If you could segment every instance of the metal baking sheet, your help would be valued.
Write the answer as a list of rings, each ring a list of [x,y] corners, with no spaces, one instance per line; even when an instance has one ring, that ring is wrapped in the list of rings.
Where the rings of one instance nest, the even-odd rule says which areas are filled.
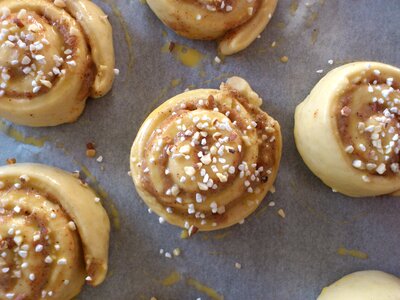
[[[323,286],[350,272],[367,269],[378,269],[400,275],[400,238],[400,203],[397,198],[383,197],[364,199],[352,199],[333,192],[319,181],[307,168],[296,151],[293,135],[293,115],[296,106],[327,71],[346,62],[361,60],[376,60],[399,66],[400,4],[398,0],[319,0],[301,1],[281,0],[268,28],[252,46],[235,56],[225,58],[221,64],[215,64],[216,46],[213,42],[191,41],[178,36],[163,26],[144,3],[138,0],[97,0],[98,4],[106,11],[114,29],[117,65],[121,71],[112,92],[102,99],[89,101],[84,114],[77,123],[50,128],[35,129],[18,127],[1,120],[0,147],[0,162],[4,165],[7,158],[15,157],[18,162],[37,162],[53,165],[68,170],[82,170],[90,183],[103,197],[114,225],[111,237],[109,274],[104,284],[97,288],[85,287],[78,299],[149,299],[154,296],[159,300],[178,299],[240,299],[315,299]],[[197,234],[187,241],[180,238],[181,229],[165,224],[160,226],[157,216],[147,214],[147,208],[139,199],[128,173],[130,147],[142,122],[150,111],[170,97],[190,87],[218,87],[220,82],[233,74],[243,76],[264,99],[263,108],[280,122],[283,128],[284,144],[283,157],[275,191],[245,223],[219,232]],[[104,159],[102,164],[85,156],[86,142],[94,142]],[[169,252],[176,248],[181,248],[181,256],[169,259],[159,253],[161,248]],[[181,46],[175,55],[166,50],[169,40]],[[287,215],[284,219],[276,212],[282,208]],[[283,56],[288,56],[288,63],[280,62]],[[237,269],[234,263],[240,263],[243,268]],[[273,207],[268,205],[271,200],[277,204]],[[349,253],[345,249],[358,250]]]

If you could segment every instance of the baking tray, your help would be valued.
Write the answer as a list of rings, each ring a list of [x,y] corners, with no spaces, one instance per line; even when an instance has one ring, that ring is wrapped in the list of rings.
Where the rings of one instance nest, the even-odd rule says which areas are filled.
[[[334,193],[307,169],[296,150],[293,135],[293,115],[296,106],[328,70],[347,62],[361,60],[376,60],[400,66],[400,2],[396,0],[355,0],[299,1],[281,0],[268,28],[255,43],[239,54],[224,59],[222,64],[215,64],[216,46],[213,42],[191,41],[178,36],[163,26],[144,3],[138,0],[95,1],[107,12],[114,29],[117,65],[121,72],[111,93],[102,99],[89,101],[84,114],[76,123],[52,128],[33,129],[14,126],[2,120],[0,127],[0,162],[4,165],[7,158],[15,157],[18,162],[37,162],[53,165],[70,171],[81,170],[89,182],[103,197],[113,225],[111,236],[109,274],[104,284],[96,288],[85,287],[78,299],[149,299],[154,296],[159,300],[176,299],[227,299],[315,299],[323,286],[350,272],[367,269],[380,269],[400,276],[400,238],[400,203],[397,198],[385,197],[353,199]],[[214,233],[199,233],[187,240],[180,239],[181,230],[167,224],[160,225],[157,216],[147,214],[147,208],[140,200],[128,175],[130,147],[141,124],[148,113],[164,101],[189,87],[218,87],[221,81],[232,75],[244,76],[264,99],[263,108],[281,123],[284,140],[283,157],[275,194],[269,195],[256,212],[242,224]],[[85,156],[86,142],[94,142],[104,159],[102,164]],[[170,259],[160,254],[160,249],[171,252],[176,248],[181,249],[181,255]],[[167,50],[170,40],[176,43],[178,52],[172,54]],[[285,219],[278,215],[279,208],[285,210]],[[283,55],[289,58],[287,63],[280,62]],[[241,263],[241,269],[235,268],[235,263]],[[272,200],[276,206],[268,206]]]

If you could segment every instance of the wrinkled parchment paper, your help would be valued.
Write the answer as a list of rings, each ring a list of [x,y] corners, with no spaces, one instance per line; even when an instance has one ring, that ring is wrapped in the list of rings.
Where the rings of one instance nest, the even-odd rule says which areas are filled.
[[[145,4],[138,0],[95,0],[108,14],[113,26],[118,68],[121,72],[110,94],[99,100],[90,100],[83,116],[76,123],[52,128],[32,129],[1,123],[0,144],[0,162],[4,165],[7,158],[15,157],[18,162],[37,162],[53,165],[70,171],[81,170],[83,175],[103,198],[114,225],[110,245],[110,272],[104,284],[97,288],[86,287],[78,299],[149,299],[154,295],[158,300],[179,299],[223,299],[241,299],[302,300],[315,299],[322,287],[350,272],[367,269],[378,269],[400,275],[400,202],[397,198],[383,197],[367,199],[351,199],[334,193],[320,182],[305,166],[295,148],[293,136],[293,116],[296,105],[303,100],[314,85],[328,70],[347,62],[359,60],[376,60],[400,66],[400,4],[398,0],[308,1],[301,1],[281,0],[268,28],[251,47],[235,56],[224,59],[222,64],[215,64],[216,46],[214,42],[195,42],[179,37],[162,25]],[[234,74],[245,77],[264,99],[263,108],[281,123],[284,137],[284,153],[275,191],[244,224],[214,233],[199,233],[187,241],[180,238],[181,230],[167,224],[160,225],[157,216],[148,214],[147,208],[139,199],[128,173],[130,147],[141,124],[149,112],[165,100],[189,87],[218,87],[221,81]],[[172,54],[165,50],[169,41],[195,49],[184,53]],[[103,163],[85,156],[87,142],[94,142]],[[368,259],[336,254],[340,247],[368,253]],[[181,255],[170,259],[160,254],[160,249],[171,253],[176,248],[181,249]],[[284,210],[287,218],[282,218],[277,213],[280,208]],[[289,58],[287,63],[280,62],[283,55]],[[241,269],[235,268],[235,263],[241,263]],[[267,205],[272,201],[276,203],[274,207]],[[210,288],[203,290],[199,283]]]

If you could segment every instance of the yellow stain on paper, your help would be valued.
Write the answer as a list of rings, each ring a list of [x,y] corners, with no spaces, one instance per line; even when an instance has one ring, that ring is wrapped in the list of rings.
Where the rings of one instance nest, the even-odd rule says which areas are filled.
[[[206,85],[208,86],[210,84],[215,82],[219,82],[224,81],[228,78],[234,76],[235,76],[235,74],[229,73],[221,73],[221,74],[213,78],[208,79],[201,82],[200,84],[200,88],[201,88]]]
[[[170,286],[174,285],[180,281],[181,279],[181,274],[175,271],[174,271],[171,273],[165,278],[161,281],[161,284],[164,286]]]
[[[200,282],[193,278],[189,278],[186,280],[186,284],[194,288],[198,291],[208,296],[210,299],[215,300],[224,300],[224,297],[212,288]],[[168,287],[172,286],[178,283],[182,280],[182,276],[179,272],[175,271],[173,271],[166,277],[162,280],[160,281],[163,286]]]
[[[15,128],[3,121],[0,121],[0,131],[11,138],[13,138],[15,141],[20,142],[24,144],[31,145],[39,148],[43,147],[45,143],[48,139],[45,137],[38,138],[36,137],[31,137],[25,136],[23,132]]]
[[[287,25],[283,22],[278,22],[277,24],[276,22],[276,27],[282,30],[285,29]]]
[[[313,29],[311,36],[311,42],[313,46],[317,41],[319,33],[319,29]]]
[[[311,12],[310,16],[306,19],[306,25],[307,27],[311,27],[316,20],[317,20],[319,16],[318,12]]]
[[[179,86],[182,82],[182,80],[178,78],[176,79],[171,80],[171,85],[173,88]]]
[[[217,240],[221,240],[225,238],[231,234],[230,230],[229,232],[222,233],[216,234],[211,234],[211,236],[204,233],[202,235],[202,240],[206,241],[207,240],[212,239]]]
[[[171,42],[167,42],[162,48],[161,51],[165,53],[169,53],[173,54],[174,57],[185,66],[193,68],[198,66],[204,57],[202,53],[195,49],[184,45],[175,43],[171,47]]]
[[[207,253],[213,256],[222,256],[226,254],[225,252],[211,251],[210,251]]]
[[[200,70],[199,73],[198,73],[201,78],[206,78],[207,76],[207,72],[206,74],[205,70]]]
[[[337,250],[337,254],[341,255],[342,256],[350,256],[356,258],[366,260],[364,259],[368,259],[368,254],[364,252],[358,250],[354,250],[343,248],[345,247],[341,247]]]
[[[222,295],[217,292],[212,288],[207,286],[192,278],[187,279],[187,281],[188,285],[193,287],[200,292],[203,293],[209,297],[213,300],[222,300],[224,299],[223,295]]]
[[[180,238],[183,239],[188,239],[189,237],[188,231],[185,229],[181,231]]]
[[[262,217],[264,213],[268,210],[268,206],[265,206],[263,207],[257,211],[255,213],[256,218]]]
[[[299,4],[297,0],[292,0],[291,4],[290,5],[290,12],[292,16],[295,15],[297,10],[298,10]]]

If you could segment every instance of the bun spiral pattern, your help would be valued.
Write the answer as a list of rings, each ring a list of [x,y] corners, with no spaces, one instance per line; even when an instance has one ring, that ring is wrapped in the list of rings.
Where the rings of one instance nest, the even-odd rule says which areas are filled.
[[[21,299],[25,300],[48,299],[66,300],[71,299],[78,294],[86,279],[87,283],[96,286],[104,280],[107,270],[109,233],[110,227],[109,220],[105,211],[92,190],[72,175],[61,170],[38,164],[17,164],[0,167],[0,299]]]
[[[279,124],[260,108],[262,100],[243,78],[233,77],[221,86],[220,90],[202,89],[185,92],[167,101],[150,114],[142,126],[133,144],[131,155],[131,169],[134,182],[140,195],[149,207],[161,217],[161,221],[165,220],[172,224],[192,230],[214,230],[224,228],[241,222],[255,210],[268,192],[272,190],[279,166],[282,144]]]
[[[328,73],[315,87],[305,101],[297,107],[295,115],[295,134],[297,147],[306,164],[322,181],[335,190],[347,195],[357,197],[390,194],[398,194],[400,190],[399,172],[400,132],[400,70],[392,66],[375,62],[357,62],[342,66]]]
[[[81,114],[85,106],[86,99],[90,96],[96,98],[105,95],[111,88],[114,78],[114,55],[111,25],[103,11],[89,0],[3,0],[0,5],[0,116],[18,124],[30,126],[52,126],[75,121]]]
[[[230,55],[238,52],[248,47],[262,32],[268,24],[277,5],[277,0],[248,0],[244,1],[240,0],[148,0],[147,2],[150,7],[162,22],[179,34],[190,39],[211,40],[219,39],[219,51],[224,55]]]

